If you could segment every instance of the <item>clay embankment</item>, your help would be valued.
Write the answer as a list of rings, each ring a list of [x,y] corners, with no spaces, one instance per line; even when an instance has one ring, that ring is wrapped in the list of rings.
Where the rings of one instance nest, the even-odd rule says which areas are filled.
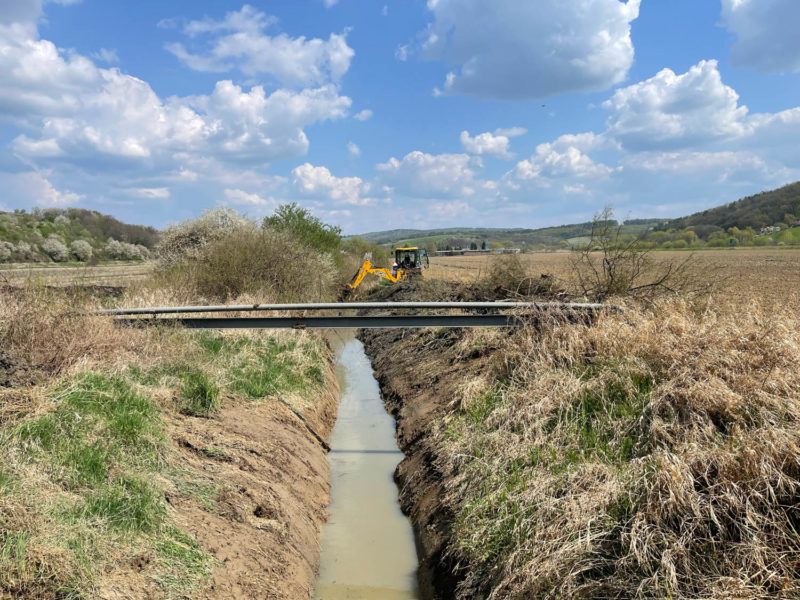
[[[339,391],[333,369],[328,367],[325,386],[316,401],[302,411],[303,420],[283,402],[251,403],[228,406],[214,420],[188,419],[173,423],[173,441],[181,456],[181,468],[203,473],[225,489],[214,501],[216,510],[212,511],[179,496],[174,504],[180,526],[195,537],[219,562],[214,566],[209,585],[201,597],[212,599],[252,597],[297,600],[311,597],[319,564],[321,528],[325,521],[330,487],[330,479],[326,451],[315,435],[327,440],[336,418]],[[214,448],[219,450],[209,457],[204,448]]]

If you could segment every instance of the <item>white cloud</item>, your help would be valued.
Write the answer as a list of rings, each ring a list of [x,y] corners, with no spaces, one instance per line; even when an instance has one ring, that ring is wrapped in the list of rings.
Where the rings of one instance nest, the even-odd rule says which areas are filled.
[[[196,42],[197,50],[193,52],[180,42],[168,44],[165,48],[175,55],[180,61],[193,70],[208,72],[227,72],[235,69],[249,76],[270,75],[284,85],[293,86],[323,85],[329,82],[338,82],[349,68],[355,51],[347,45],[346,34],[330,34],[328,40],[316,38],[308,39],[303,36],[293,38],[284,33],[269,35],[264,30],[275,23],[274,19],[249,5],[244,5],[240,11],[229,12],[220,22],[209,19],[188,22],[183,31],[191,38],[203,37],[206,43]]]
[[[148,199],[166,199],[170,197],[170,190],[164,186],[159,188],[136,188],[131,190],[131,193],[137,196]]]
[[[381,11],[381,15],[385,17],[388,16],[389,8],[388,10],[388,5],[384,5]]]
[[[375,203],[374,199],[366,196],[371,186],[358,177],[335,177],[328,168],[321,166],[313,166],[309,162],[292,169],[292,181],[296,189],[305,195],[314,197],[330,199],[338,204],[355,205],[370,205]]]
[[[323,0],[323,4],[324,4],[326,8],[330,8],[337,4],[339,0]]]
[[[31,171],[20,173],[0,173],[0,186],[3,190],[4,199],[12,200],[19,205],[49,207],[74,206],[86,197],[67,190],[63,191],[55,188],[48,178],[50,174],[48,171]]]
[[[603,178],[613,173],[614,169],[602,163],[594,161],[587,153],[607,144],[603,138],[592,133],[585,133],[576,135],[564,135],[551,142],[538,145],[533,155],[528,159],[519,161],[510,175],[516,180],[537,180],[549,185],[549,180],[558,179],[572,179]]]
[[[469,214],[473,212],[470,206],[465,202],[457,200],[443,202],[435,202],[430,204],[429,209],[430,213],[438,219],[450,222],[454,222],[465,218]]]
[[[520,2],[516,0],[428,0],[428,7],[435,19],[424,33],[420,51],[424,57],[444,60],[459,67],[447,75],[442,94],[465,94],[502,100],[522,100],[575,91],[598,91],[623,81],[633,61],[634,51],[630,36],[630,23],[638,17],[640,0],[583,0],[579,3],[560,0],[540,0],[536,2]],[[402,61],[407,57],[408,48],[401,46],[395,55]]]
[[[518,135],[523,135],[527,130],[517,127],[508,129],[497,129],[495,133],[487,132],[470,137],[468,130],[462,131],[460,135],[460,141],[465,151],[470,154],[479,155],[490,155],[500,158],[509,159],[513,157],[513,153],[510,152],[510,137]]]
[[[271,199],[269,201],[254,193],[249,193],[240,189],[225,189],[223,192],[228,203],[237,205],[256,206],[263,206],[275,203]]]
[[[354,115],[353,118],[363,122],[369,120],[373,115],[373,111],[369,109],[363,109]]]
[[[702,61],[683,74],[677,76],[671,69],[664,69],[650,79],[618,90],[602,106],[609,111],[608,131],[629,150],[637,150],[659,148],[678,148],[741,136],[747,132],[747,106],[739,106],[737,93],[722,82],[715,60]]]
[[[395,58],[400,61],[403,62],[407,61],[409,54],[409,45],[405,44],[406,45],[398,45],[395,51]]]
[[[100,156],[112,157],[118,161],[141,161],[159,158],[165,166],[179,153],[201,153],[227,159],[258,161],[262,164],[281,158],[302,156],[308,149],[308,140],[303,130],[310,123],[344,117],[352,101],[340,94],[333,84],[296,91],[279,89],[268,95],[260,85],[246,91],[229,81],[220,81],[210,95],[161,100],[146,82],[115,69],[98,68],[88,59],[76,54],[65,56],[49,41],[35,38],[35,30],[16,26],[0,33],[0,81],[0,113],[27,131],[13,142],[15,152],[31,160],[58,160],[76,163],[95,160]]]
[[[463,154],[445,154],[433,155],[418,151],[412,151],[401,159],[393,157],[386,162],[376,166],[380,179],[400,193],[430,197],[461,196],[474,194],[476,185],[475,174],[482,166],[479,158]]]
[[[800,3],[795,0],[722,0],[722,22],[727,29],[736,35],[736,40],[733,45],[731,58],[734,65],[754,68],[763,71],[779,72],[800,71],[800,33],[797,28],[800,23]]]
[[[495,135],[501,136],[505,136],[510,138],[524,135],[527,133],[527,129],[522,127],[515,126],[508,128],[499,128],[494,131]]]
[[[352,141],[348,141],[347,146],[348,154],[352,157],[357,157],[361,155],[361,151],[357,144]]]
[[[120,62],[116,49],[101,48],[101,49],[97,51],[90,54],[90,57],[94,59],[99,62],[102,62],[108,64],[116,64]]]

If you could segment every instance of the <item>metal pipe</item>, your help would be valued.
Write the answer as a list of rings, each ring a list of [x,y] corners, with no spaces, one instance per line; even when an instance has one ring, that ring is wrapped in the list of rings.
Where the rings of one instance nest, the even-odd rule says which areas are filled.
[[[521,302],[349,302],[329,303],[260,304],[246,305],[175,306],[169,307],[153,307],[109,309],[98,311],[98,315],[144,315],[215,312],[283,311],[308,310],[414,309],[498,309],[502,310],[515,309],[559,310],[597,310],[606,309],[619,310],[619,308],[598,303]]]
[[[230,317],[226,318],[206,317],[185,317],[157,319],[116,319],[117,323],[138,327],[179,325],[192,329],[315,329],[342,328],[411,328],[434,327],[512,327],[522,325],[525,321],[518,316],[494,314],[495,315],[412,315],[366,316],[298,317]]]

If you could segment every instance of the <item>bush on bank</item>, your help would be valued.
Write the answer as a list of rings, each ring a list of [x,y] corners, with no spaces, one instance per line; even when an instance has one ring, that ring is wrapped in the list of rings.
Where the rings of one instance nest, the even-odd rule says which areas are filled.
[[[155,278],[156,286],[179,290],[186,296],[225,301],[243,294],[257,295],[263,301],[295,302],[304,301],[322,301],[335,299],[344,282],[350,279],[363,258],[364,244],[343,243],[339,228],[326,224],[295,204],[280,206],[259,225],[228,209],[215,209],[196,219],[170,227],[163,234],[157,250],[159,265]]]

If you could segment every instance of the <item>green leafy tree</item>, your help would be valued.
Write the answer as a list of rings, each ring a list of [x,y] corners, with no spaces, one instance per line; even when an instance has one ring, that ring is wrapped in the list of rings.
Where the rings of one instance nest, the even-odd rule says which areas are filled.
[[[335,259],[339,260],[341,240],[341,228],[324,223],[310,212],[294,203],[279,206],[271,216],[265,218],[263,224],[264,228],[289,233],[295,239],[303,244],[321,252],[331,254]]]

